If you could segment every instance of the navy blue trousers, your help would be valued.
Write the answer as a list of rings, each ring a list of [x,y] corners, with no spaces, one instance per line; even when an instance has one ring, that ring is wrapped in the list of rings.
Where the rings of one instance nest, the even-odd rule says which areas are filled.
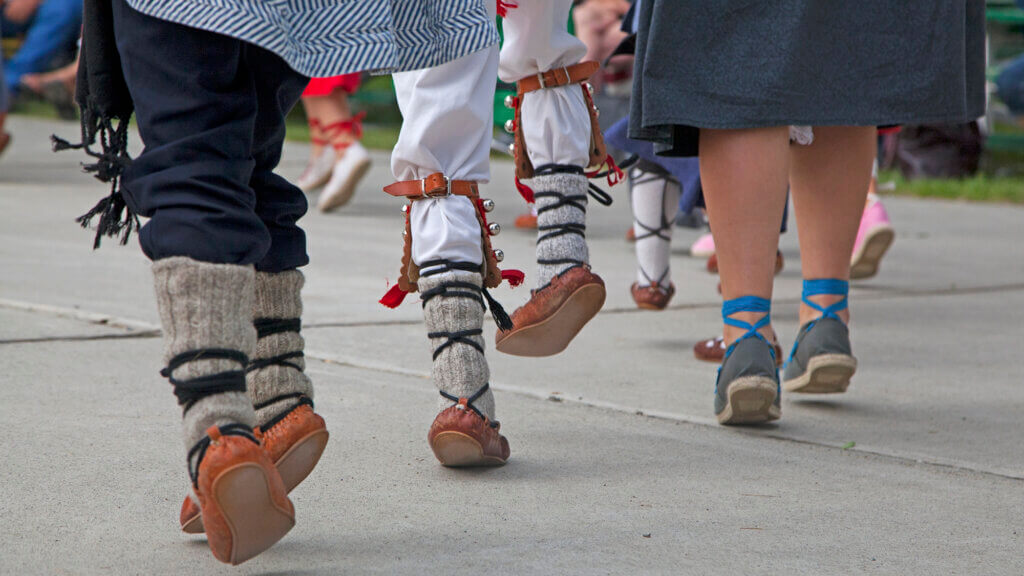
[[[273,172],[279,162],[285,133],[285,116],[298,101],[308,80],[271,52],[236,39],[152,18],[130,8],[124,0],[113,0],[115,32],[125,77],[135,104],[137,122],[145,149],[127,171],[123,180],[127,203],[137,214],[150,218],[140,231],[140,246],[151,260],[183,255],[203,262],[250,265],[267,272],[290,270],[308,263],[305,234],[295,223],[308,209],[304,193]]]

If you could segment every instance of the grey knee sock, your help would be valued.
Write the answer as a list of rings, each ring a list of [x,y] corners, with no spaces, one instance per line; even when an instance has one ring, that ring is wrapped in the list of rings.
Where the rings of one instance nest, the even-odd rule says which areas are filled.
[[[477,331],[474,335],[465,336],[464,340],[469,340],[479,345],[480,350],[469,344],[457,341],[443,348],[433,361],[432,378],[438,389],[458,398],[471,396],[489,382],[489,371],[486,359],[483,353],[484,343],[482,332],[484,309],[476,295],[482,297],[479,291],[466,288],[450,287],[447,294],[439,294],[428,299],[424,307],[424,317],[428,334],[442,332],[453,333],[465,331]],[[482,287],[482,276],[478,273],[459,271],[451,271],[424,277],[418,279],[418,286],[421,294],[426,294],[445,283],[460,282]],[[494,400],[492,392],[488,390],[472,404],[489,419],[494,420]],[[430,338],[432,350],[439,350],[449,339],[443,336],[434,336]],[[453,401],[440,397],[439,412],[453,405]],[[455,292],[469,296],[455,296]]]
[[[538,215],[538,238],[536,248],[538,267],[536,287],[540,288],[548,285],[553,277],[577,265],[590,263],[588,249],[583,233],[585,228],[588,183],[584,175],[560,173],[536,176],[525,183],[534,190]]]
[[[255,301],[252,313],[259,335],[252,358],[254,363],[247,375],[247,388],[250,400],[255,408],[257,424],[261,426],[298,404],[300,399],[295,395],[300,394],[313,399],[313,387],[309,378],[304,374],[305,360],[300,354],[304,349],[304,339],[296,326],[283,327],[287,325],[273,320],[300,320],[302,312],[302,303],[300,293],[305,280],[303,275],[298,269],[279,273],[257,272],[255,276]],[[261,367],[261,361],[266,361],[267,365]]]
[[[253,297],[254,269],[249,266],[203,263],[184,257],[173,257],[156,261],[153,265],[156,298],[164,333],[166,363],[177,355],[195,350],[216,348],[236,351],[249,356],[254,349],[256,336],[251,320]],[[252,405],[243,390],[206,396],[185,407],[183,418],[183,434],[186,451],[204,437],[208,427],[236,423],[252,426],[256,423]],[[176,368],[170,376],[184,382],[202,376],[245,370],[245,366],[232,359],[201,359],[187,362]]]

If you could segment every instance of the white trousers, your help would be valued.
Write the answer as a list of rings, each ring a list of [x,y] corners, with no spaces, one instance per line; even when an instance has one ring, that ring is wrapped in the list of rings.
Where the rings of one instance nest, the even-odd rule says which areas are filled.
[[[494,46],[437,67],[393,75],[403,125],[391,159],[393,176],[397,181],[420,179],[438,171],[455,180],[490,181],[489,161],[496,75],[509,82],[556,67],[576,64],[585,53],[585,45],[565,31],[572,0],[517,0],[518,7],[511,9],[504,21],[505,43],[500,52]],[[526,95],[522,104],[523,131],[531,161],[536,166],[553,163],[586,166],[589,159],[590,119],[580,87],[573,85],[536,91]],[[482,263],[482,243],[474,205],[464,196],[414,201],[411,212],[412,258],[417,265],[437,259]],[[493,17],[495,3],[487,1]]]

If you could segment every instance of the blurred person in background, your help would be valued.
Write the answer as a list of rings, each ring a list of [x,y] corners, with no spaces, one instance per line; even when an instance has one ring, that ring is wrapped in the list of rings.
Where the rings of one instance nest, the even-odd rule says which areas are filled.
[[[1020,126],[1024,127],[1024,55],[1022,55],[1004,68],[996,79],[998,94],[1000,98],[1016,118]],[[1024,9],[1024,0],[1016,0],[1018,7]]]
[[[60,62],[62,56],[72,54],[81,29],[83,5],[81,0],[3,0],[0,15],[0,29],[4,38],[17,37],[22,39],[21,44],[7,63],[4,72],[4,82],[10,95],[17,95],[25,75],[49,71],[58,65],[66,63],[67,59]]]
[[[302,102],[310,129],[311,155],[306,168],[296,183],[306,193],[323,186],[317,205],[320,211],[327,212],[347,204],[351,199],[359,182],[371,165],[370,156],[360,143],[364,114],[353,115],[349,103],[349,96],[355,93],[361,83],[361,73],[354,73],[333,77],[312,79],[302,95]]]
[[[6,84],[0,83],[0,154],[1,156],[10,143],[11,137],[9,133],[4,130],[5,123],[9,106],[9,98],[6,87]],[[4,72],[4,59],[2,51],[0,49],[0,77],[2,77]],[[0,29],[2,29],[2,23],[0,23]]]

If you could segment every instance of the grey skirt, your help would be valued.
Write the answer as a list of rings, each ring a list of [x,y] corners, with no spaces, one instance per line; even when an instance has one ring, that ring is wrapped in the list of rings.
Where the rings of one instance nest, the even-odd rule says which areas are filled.
[[[966,122],[984,114],[984,0],[856,0],[643,0],[640,9],[629,137],[655,142],[659,155],[696,155],[699,128],[734,129],[791,125],[882,125]]]

